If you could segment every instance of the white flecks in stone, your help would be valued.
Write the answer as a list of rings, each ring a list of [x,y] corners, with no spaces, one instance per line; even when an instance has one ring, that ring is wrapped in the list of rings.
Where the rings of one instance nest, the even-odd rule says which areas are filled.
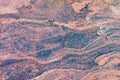
[[[105,25],[100,25],[100,26],[97,32],[98,35],[106,35],[107,30],[108,32],[108,27]]]
[[[115,14],[115,15],[120,17],[120,9],[114,6],[110,6],[111,11]]]

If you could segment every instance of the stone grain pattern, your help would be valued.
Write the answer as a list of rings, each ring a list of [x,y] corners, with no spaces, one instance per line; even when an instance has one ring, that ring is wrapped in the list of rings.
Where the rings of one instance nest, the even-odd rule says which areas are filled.
[[[120,0],[0,0],[0,80],[120,80]]]

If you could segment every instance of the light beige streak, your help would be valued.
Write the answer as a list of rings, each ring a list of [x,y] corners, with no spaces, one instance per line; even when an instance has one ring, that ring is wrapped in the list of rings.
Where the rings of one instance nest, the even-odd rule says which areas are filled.
[[[25,6],[29,5],[30,0],[0,0],[0,14],[6,14],[13,13],[17,13],[19,11],[17,9],[23,6],[24,4]]]

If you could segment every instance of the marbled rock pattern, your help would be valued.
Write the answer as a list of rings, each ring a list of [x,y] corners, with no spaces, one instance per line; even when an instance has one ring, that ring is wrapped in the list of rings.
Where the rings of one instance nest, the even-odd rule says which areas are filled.
[[[120,0],[0,0],[0,80],[120,80]]]

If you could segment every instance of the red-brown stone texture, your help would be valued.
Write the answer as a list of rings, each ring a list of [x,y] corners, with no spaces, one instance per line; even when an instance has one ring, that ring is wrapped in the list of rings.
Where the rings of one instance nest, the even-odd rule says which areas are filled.
[[[120,80],[120,22],[120,0],[0,0],[0,80]]]

